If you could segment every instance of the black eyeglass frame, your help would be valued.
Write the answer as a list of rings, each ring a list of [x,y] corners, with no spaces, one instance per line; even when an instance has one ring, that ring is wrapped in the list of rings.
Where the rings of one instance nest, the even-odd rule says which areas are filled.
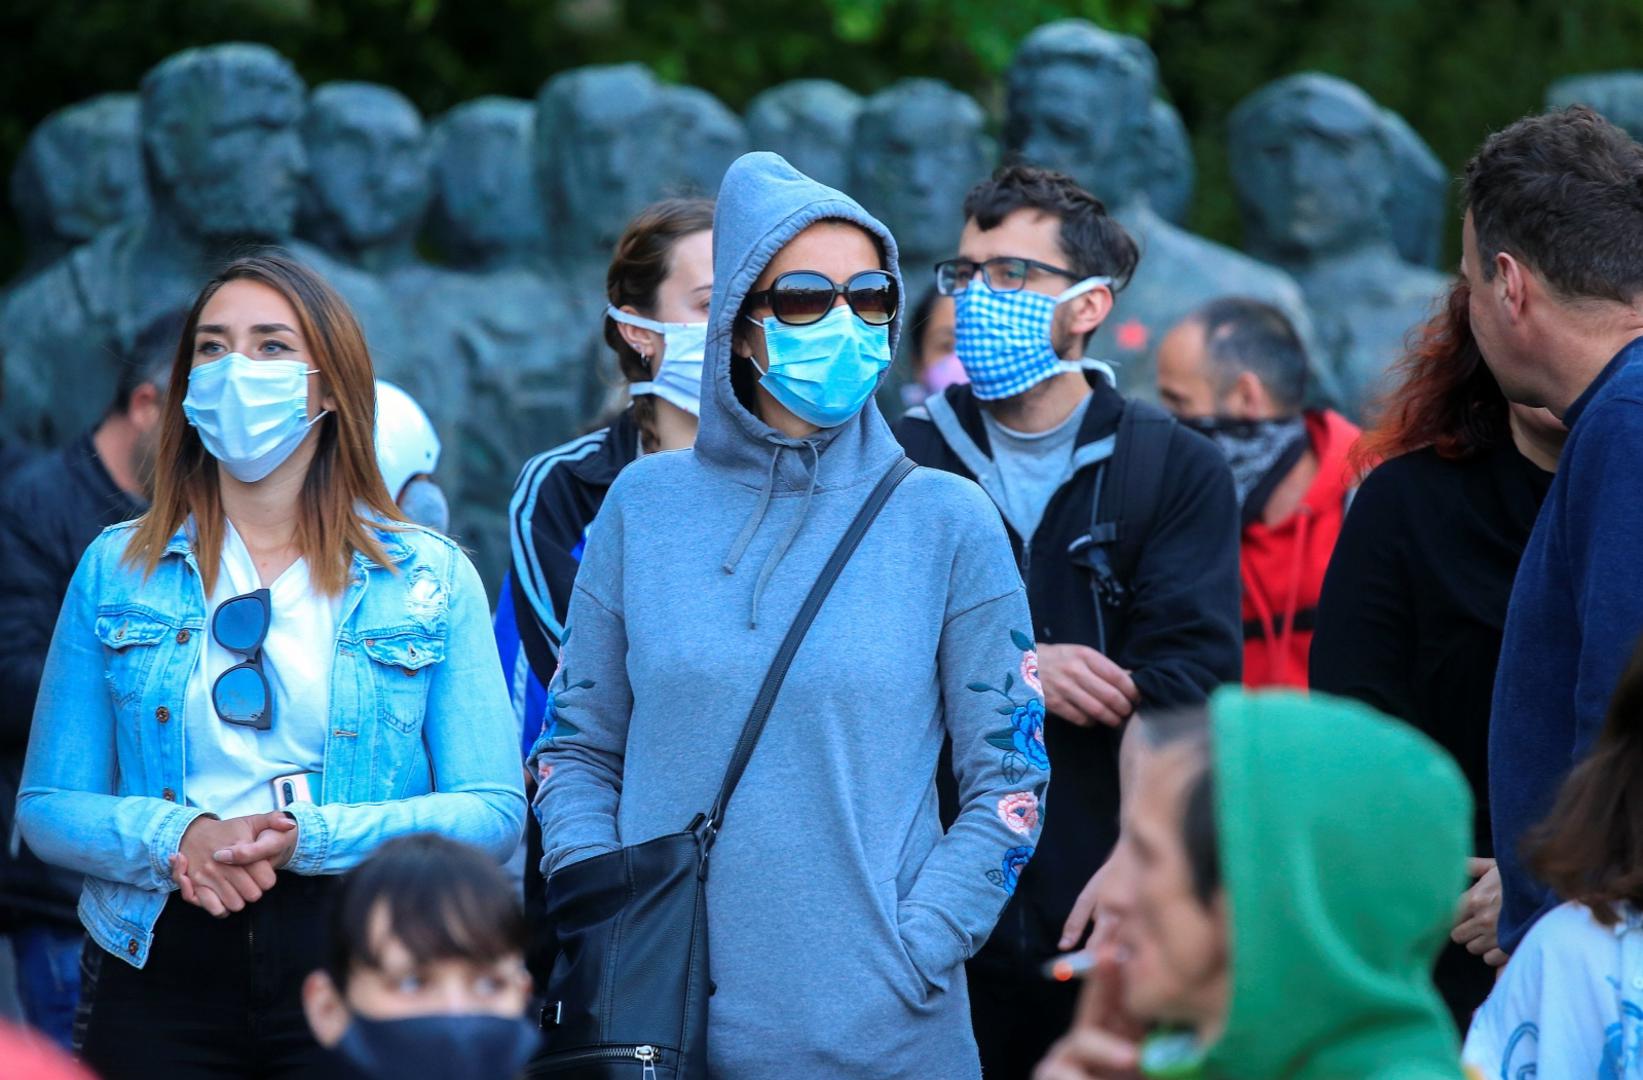
[[[1080,280],[1079,275],[1070,270],[1025,257],[1002,256],[978,262],[960,257],[940,261],[933,266],[937,293],[944,296],[952,296],[966,288],[977,272],[982,273],[990,289],[996,292],[1015,292],[1025,287],[1028,277],[1027,270],[1034,269],[1076,281]],[[1002,287],[994,283],[991,267],[1015,264],[1022,268],[1021,281],[1014,283],[1007,283]],[[966,266],[970,268],[963,287],[955,287],[959,269]],[[952,281],[943,281],[948,274],[952,277]]]
[[[895,276],[884,270],[865,270],[858,272],[841,284],[818,271],[808,270],[792,270],[779,275],[774,279],[769,289],[748,293],[744,302],[746,309],[769,307],[774,318],[784,325],[795,326],[813,325],[826,317],[839,296],[843,295],[851,311],[870,326],[889,326],[899,312],[901,300],[900,288]],[[799,276],[823,282],[832,290],[825,307],[813,318],[800,319],[783,316],[775,302],[785,280]],[[889,305],[880,322],[878,313],[867,314],[857,307],[852,293],[860,288],[856,283],[865,277],[882,278],[889,295]],[[810,291],[825,292],[825,289],[818,288]]]
[[[263,665],[263,647],[271,622],[271,592],[267,587],[226,599],[213,613],[211,624],[212,637],[219,646],[246,659],[224,671],[213,682],[211,696],[213,708],[223,723],[264,731],[271,729],[273,706],[272,690]],[[219,688],[225,679],[239,670],[253,671],[262,685],[263,705],[250,723],[224,715]],[[217,624],[222,612],[235,603],[249,600],[256,601],[261,610],[262,624],[255,643],[249,652],[232,647],[223,642]]]

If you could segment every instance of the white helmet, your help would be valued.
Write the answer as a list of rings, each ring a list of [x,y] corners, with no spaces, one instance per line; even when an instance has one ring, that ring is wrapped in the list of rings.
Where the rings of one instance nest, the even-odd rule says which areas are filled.
[[[416,475],[435,472],[441,452],[440,441],[429,418],[414,398],[401,388],[379,378],[376,382],[377,404],[375,440],[379,468],[391,498],[397,501],[409,480]]]

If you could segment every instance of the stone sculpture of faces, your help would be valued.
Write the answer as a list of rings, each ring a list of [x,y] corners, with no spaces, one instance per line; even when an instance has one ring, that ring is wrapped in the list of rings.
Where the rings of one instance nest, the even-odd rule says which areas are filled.
[[[1246,225],[1246,245],[1256,256],[1287,264],[1309,256],[1360,246],[1367,239],[1390,237],[1385,210],[1393,188],[1393,156],[1385,135],[1382,110],[1356,86],[1334,77],[1310,73],[1283,78],[1254,93],[1234,110],[1229,121],[1229,152],[1232,174]]]
[[[1635,139],[1643,140],[1643,71],[1627,71],[1623,70],[1570,77],[1554,82],[1546,94],[1547,108],[1563,108],[1577,104],[1587,105],[1626,131]]]
[[[300,225],[302,234],[333,253],[347,255],[416,236],[431,197],[430,155],[420,113],[401,93],[384,86],[359,82],[335,82],[316,87],[309,100],[302,127],[309,168],[309,183]]]
[[[855,129],[863,98],[838,83],[822,79],[803,79],[782,84],[758,94],[748,106],[746,120],[753,148],[778,152],[800,171],[822,183],[843,191],[849,184]]]
[[[1383,132],[1393,156],[1393,186],[1386,213],[1393,241],[1401,257],[1407,262],[1434,267],[1439,263],[1451,177],[1425,140],[1398,114],[1389,109],[1382,109]]]
[[[1082,20],[1068,19],[1046,24],[1029,34],[1017,51],[1007,74],[1007,103],[1004,137],[1006,152],[1015,159],[1068,174],[1113,208],[1123,207],[1147,189],[1151,163],[1147,154],[1135,150],[1148,142],[1157,77],[1156,61],[1150,49],[1136,38],[1115,34]]]
[[[133,94],[107,94],[55,111],[37,126],[26,142],[11,176],[11,201],[30,249],[31,261],[43,262],[92,237],[107,226],[142,215],[148,206],[140,146],[138,98]]]
[[[668,97],[649,69],[639,64],[582,67],[551,78],[537,96],[537,128],[538,182],[549,215],[549,240],[554,249],[574,259],[605,260],[631,217],[668,190],[673,147]]]
[[[298,126],[303,112],[305,85],[288,61],[270,48],[249,44],[225,44],[185,50],[166,59],[145,75],[141,85],[141,124],[150,196],[157,210],[172,216],[183,229],[203,239],[285,239],[291,234],[307,166]]]
[[[1166,220],[1178,224],[1184,223],[1190,209],[1195,181],[1195,165],[1189,136],[1178,112],[1171,104],[1155,98],[1149,106],[1147,133],[1145,144],[1148,165],[1145,188],[1150,202],[1155,211]]]
[[[501,263],[518,262],[540,249],[544,230],[541,204],[533,176],[535,106],[529,101],[502,97],[484,97],[457,106],[438,119],[431,127],[433,197],[428,223],[431,237],[450,264],[464,270],[482,270]]]
[[[710,198],[715,196],[723,176],[729,165],[748,150],[748,134],[741,118],[710,93],[700,88],[688,86],[668,86],[663,93],[674,151],[662,160],[674,163],[677,175],[663,177],[667,187],[663,194],[699,194]]]
[[[991,141],[984,133],[985,117],[974,100],[936,79],[903,79],[866,100],[857,122],[851,192],[889,227],[904,255],[924,256],[952,251],[963,223],[962,204],[967,191],[990,172],[994,155]]]

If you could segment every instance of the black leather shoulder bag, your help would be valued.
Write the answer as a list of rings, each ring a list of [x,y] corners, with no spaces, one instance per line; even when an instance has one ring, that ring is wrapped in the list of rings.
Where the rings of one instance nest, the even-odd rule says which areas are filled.
[[[705,888],[710,850],[724,822],[725,810],[758,741],[792,661],[828,593],[890,495],[915,466],[904,457],[877,484],[820,573],[781,644],[747,718],[711,809],[694,817],[683,831],[584,860],[555,871],[547,881],[546,902],[559,953],[549,978],[543,1015],[544,1047],[527,1069],[527,1077],[560,1080],[707,1080],[707,1001],[711,993]]]

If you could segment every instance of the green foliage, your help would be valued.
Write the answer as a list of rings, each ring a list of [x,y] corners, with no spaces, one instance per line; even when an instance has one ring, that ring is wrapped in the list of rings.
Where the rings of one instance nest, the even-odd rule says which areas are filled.
[[[634,60],[651,64],[663,78],[700,84],[739,109],[759,90],[789,78],[819,75],[868,93],[904,76],[938,76],[977,96],[996,116],[1003,102],[999,78],[1020,38],[1040,23],[1071,15],[1149,38],[1159,55],[1166,93],[1181,110],[1193,135],[1200,177],[1192,224],[1207,234],[1235,244],[1240,230],[1226,175],[1224,119],[1240,98],[1271,79],[1300,70],[1323,70],[1357,82],[1382,103],[1403,113],[1456,171],[1486,132],[1538,107],[1547,84],[1560,75],[1628,66],[1643,57],[1643,5],[1634,0],[985,0],[700,0],[694,5],[642,0],[152,0],[11,0],[0,8],[0,166],[8,170],[28,131],[52,109],[103,91],[134,88],[147,68],[179,48],[227,40],[263,41],[288,55],[312,84],[346,77],[397,86],[431,115],[481,93],[530,97],[551,74],[580,64]],[[19,259],[15,228],[0,223],[0,280]]]

